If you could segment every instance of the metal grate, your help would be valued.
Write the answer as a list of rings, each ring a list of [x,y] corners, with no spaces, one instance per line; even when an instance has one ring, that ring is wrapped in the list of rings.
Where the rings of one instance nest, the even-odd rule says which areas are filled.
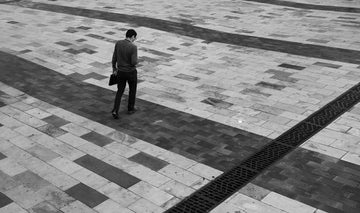
[[[335,119],[359,102],[360,98],[360,84],[357,84],[346,92],[298,124],[275,139],[269,144],[264,147],[259,151],[235,167],[220,176],[173,207],[166,211],[166,213],[204,213],[210,211],[246,184],[252,180],[265,169],[273,164],[318,132]]]
[[[275,162],[280,159],[288,153],[294,148],[277,143],[271,143],[265,147],[261,150],[246,160],[242,163],[240,165],[247,168],[257,171],[256,173],[258,173],[266,168]]]

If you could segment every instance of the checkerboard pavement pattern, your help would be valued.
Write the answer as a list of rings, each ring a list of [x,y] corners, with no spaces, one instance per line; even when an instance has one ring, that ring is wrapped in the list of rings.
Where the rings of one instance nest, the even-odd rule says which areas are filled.
[[[141,62],[138,98],[227,125],[272,139],[289,129],[358,82],[360,78],[360,65],[356,64],[288,54],[279,52],[213,42],[126,23],[45,11],[26,8],[33,2],[39,2],[125,14],[129,16],[143,16],[187,24],[225,32],[360,51],[359,30],[360,14],[297,9],[247,1],[235,2],[202,1],[196,2],[188,1],[165,3],[161,1],[144,1],[135,4],[129,1],[53,1],[38,0],[21,2],[22,7],[9,4],[0,4],[0,18],[2,27],[0,50],[20,57],[82,82],[112,90],[107,84],[108,76],[111,71],[110,61],[114,42],[123,37],[126,29],[135,27],[139,34],[138,46]],[[90,120],[32,97],[5,84],[1,84],[0,127],[0,169],[1,175],[0,212],[119,212],[162,212],[223,172],[158,147],[117,130]],[[326,128],[219,206],[214,212],[324,212],[356,212],[359,208],[358,202],[360,153],[359,148],[359,106],[356,106]],[[360,8],[357,1],[322,1],[298,0],[302,3]],[[322,194],[303,192],[302,189],[315,183],[320,178],[333,187],[318,186]],[[335,203],[326,195],[329,191],[336,194]],[[307,178],[296,181],[297,176],[306,172]],[[300,158],[305,158],[298,164],[292,163]]]

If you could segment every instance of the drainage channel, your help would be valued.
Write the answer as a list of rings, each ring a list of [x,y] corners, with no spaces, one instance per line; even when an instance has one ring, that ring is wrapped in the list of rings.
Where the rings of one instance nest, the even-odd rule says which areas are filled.
[[[279,160],[324,128],[360,101],[360,82],[341,95],[299,123],[295,126],[272,141],[258,152],[254,154],[238,165],[224,173],[165,212],[166,213],[204,213],[210,211],[259,175],[267,168],[274,164]]]

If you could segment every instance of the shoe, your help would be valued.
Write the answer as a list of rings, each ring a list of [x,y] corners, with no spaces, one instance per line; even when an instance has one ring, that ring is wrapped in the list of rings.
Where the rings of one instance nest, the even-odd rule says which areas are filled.
[[[139,109],[135,108],[131,110],[127,110],[129,111],[126,113],[130,115],[135,113],[135,112]]]
[[[112,115],[114,119],[119,119],[119,117],[117,113],[113,112],[112,111]]]

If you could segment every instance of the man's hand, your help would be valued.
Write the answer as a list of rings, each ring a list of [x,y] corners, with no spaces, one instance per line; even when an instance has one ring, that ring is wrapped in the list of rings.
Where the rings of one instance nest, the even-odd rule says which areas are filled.
[[[118,70],[117,72],[117,70],[113,70],[113,74],[117,75]]]

